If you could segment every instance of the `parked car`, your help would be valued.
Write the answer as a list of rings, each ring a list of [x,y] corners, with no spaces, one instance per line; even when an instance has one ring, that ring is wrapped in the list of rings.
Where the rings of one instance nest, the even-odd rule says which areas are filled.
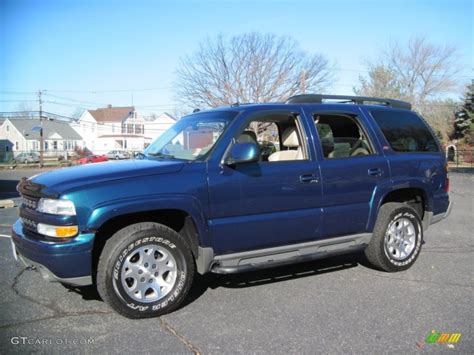
[[[120,160],[123,159],[129,159],[130,157],[128,152],[124,151],[117,150],[114,150],[110,151],[106,154],[109,160],[110,159]]]
[[[304,95],[290,98],[286,103],[236,105],[191,114],[181,119],[144,151],[143,159],[79,167],[48,172],[20,182],[18,189],[23,199],[19,212],[21,218],[13,226],[14,253],[30,265],[34,265],[46,278],[77,286],[94,284],[104,301],[122,315],[132,318],[157,316],[174,310],[182,304],[195,278],[195,273],[204,274],[209,272],[229,274],[361,251],[375,268],[388,272],[402,271],[411,267],[419,255],[429,226],[447,217],[451,210],[446,158],[429,125],[405,102],[387,99],[346,96]],[[272,126],[272,153],[260,151],[261,132],[253,128],[262,123]],[[401,274],[400,279],[408,278],[409,274]]]
[[[77,160],[77,163],[80,164],[85,164],[92,163],[103,162],[108,161],[108,157],[105,155],[88,155]]]
[[[17,155],[17,156],[13,158],[13,161],[18,164],[18,163],[22,164],[35,163],[39,163],[40,161],[40,156],[38,153],[34,152],[30,152],[28,153],[24,152]]]

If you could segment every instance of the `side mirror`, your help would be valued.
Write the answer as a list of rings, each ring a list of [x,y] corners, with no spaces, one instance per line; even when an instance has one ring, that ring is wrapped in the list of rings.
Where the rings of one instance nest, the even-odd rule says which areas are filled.
[[[245,163],[258,162],[260,157],[260,150],[258,145],[254,143],[235,143],[231,149],[230,153],[226,159],[225,162],[226,165],[233,165]]]

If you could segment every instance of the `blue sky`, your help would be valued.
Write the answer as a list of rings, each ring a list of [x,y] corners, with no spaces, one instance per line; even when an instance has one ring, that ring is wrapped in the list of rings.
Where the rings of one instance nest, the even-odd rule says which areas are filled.
[[[34,92],[42,88],[55,97],[45,95],[45,107],[46,111],[69,115],[78,106],[94,108],[104,104],[127,105],[133,103],[142,110],[159,112],[172,110],[174,106],[173,82],[180,57],[194,52],[200,40],[220,34],[233,35],[253,31],[273,33],[295,37],[304,51],[321,53],[337,64],[336,80],[331,91],[338,94],[352,94],[352,88],[357,82],[358,75],[364,74],[364,61],[374,59],[390,40],[405,41],[420,34],[436,44],[456,44],[460,50],[459,62],[466,68],[459,79],[467,81],[473,74],[473,0],[349,1],[262,1],[177,1],[41,0],[0,0],[0,111],[14,111],[20,100],[35,100]]]

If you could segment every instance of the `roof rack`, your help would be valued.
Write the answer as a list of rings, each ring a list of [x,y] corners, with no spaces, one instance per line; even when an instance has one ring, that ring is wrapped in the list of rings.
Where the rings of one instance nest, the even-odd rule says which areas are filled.
[[[293,103],[321,103],[325,100],[340,100],[345,103],[350,102],[356,104],[373,103],[380,104],[396,108],[402,109],[411,110],[412,107],[410,103],[403,101],[391,99],[370,97],[356,96],[334,95],[312,94],[304,94],[302,95],[296,95],[289,98],[286,102],[288,104]]]

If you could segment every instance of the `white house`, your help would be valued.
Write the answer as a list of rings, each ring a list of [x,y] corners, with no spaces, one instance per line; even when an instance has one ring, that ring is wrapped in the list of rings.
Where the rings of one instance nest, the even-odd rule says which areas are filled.
[[[165,112],[163,114],[157,115],[145,116],[144,119],[145,131],[151,136],[153,140],[157,138],[176,122],[176,118],[169,114]]]
[[[6,118],[0,126],[1,155],[4,158],[10,150],[15,155],[24,152],[40,151],[40,122],[38,119],[24,118]],[[44,151],[45,156],[55,156],[72,153],[82,138],[75,130],[71,128],[69,122],[54,120],[43,119],[42,123],[43,129]]]
[[[132,150],[141,151],[157,137],[176,121],[170,115],[166,114],[151,118],[149,117],[145,118],[137,113],[134,107],[112,107],[110,104],[108,107],[85,111],[76,123],[71,125],[83,138],[81,146],[88,149],[97,154],[104,154],[111,150]]]

